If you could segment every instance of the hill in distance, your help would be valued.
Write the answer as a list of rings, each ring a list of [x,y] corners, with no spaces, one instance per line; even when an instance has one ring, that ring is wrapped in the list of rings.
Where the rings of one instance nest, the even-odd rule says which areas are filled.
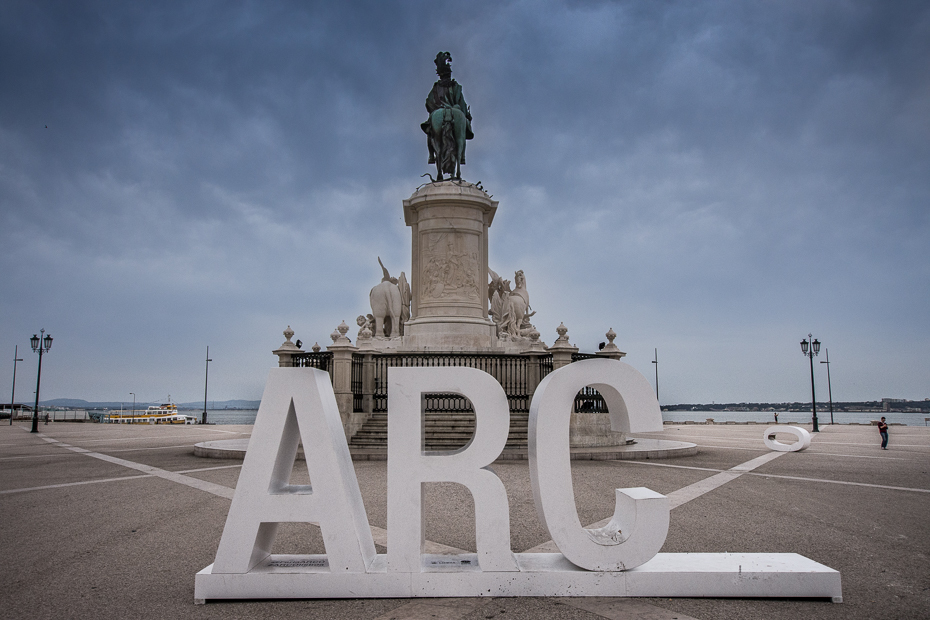
[[[116,409],[130,407],[132,401],[114,402],[107,402],[103,401],[93,402],[80,399],[62,398],[39,402],[41,407],[63,407],[83,409]],[[260,401],[256,400],[248,400],[237,399],[233,400],[219,401],[208,400],[208,409],[258,409]],[[192,410],[203,410],[203,401],[198,402],[176,403],[179,409]],[[135,409],[144,409],[151,405],[162,404],[154,402],[136,402]]]

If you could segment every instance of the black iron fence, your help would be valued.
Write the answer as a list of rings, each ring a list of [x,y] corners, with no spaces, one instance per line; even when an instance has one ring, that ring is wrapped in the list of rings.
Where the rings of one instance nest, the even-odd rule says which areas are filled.
[[[532,388],[528,383],[528,365],[530,361],[528,356],[473,353],[405,353],[401,354],[372,354],[372,372],[373,376],[372,407],[374,412],[387,411],[387,381],[388,369],[394,367],[466,367],[479,369],[493,376],[503,386],[511,412],[528,412]],[[471,405],[464,397],[448,394],[427,394],[427,409],[431,411],[471,411]],[[536,356],[540,362],[540,379],[551,370],[551,356]],[[543,360],[548,360],[548,365],[543,364]]]
[[[602,396],[593,388],[589,387],[585,387],[576,395],[574,404],[576,412],[583,413],[608,413],[607,405]]]
[[[293,363],[295,367],[308,367],[315,368],[329,372],[331,381],[333,376],[333,357],[332,352],[327,351],[307,352],[293,356]]]
[[[551,353],[550,355],[540,356],[538,357],[538,361],[540,368],[540,380],[546,376],[553,371],[553,359]]]
[[[462,413],[473,413],[474,411],[471,401],[465,397],[452,393],[428,393],[424,394],[425,406],[425,412]]]
[[[574,407],[576,412],[583,413],[608,413],[607,405],[602,396],[593,388],[589,387],[585,387],[576,395]],[[598,355],[591,353],[574,353],[572,356],[572,363],[589,359],[596,359]]]
[[[581,353],[577,352],[572,354],[572,361],[573,363],[578,361],[590,359],[595,359],[599,356],[593,353]]]
[[[527,413],[535,385],[553,370],[552,354],[534,356],[485,353],[446,353],[353,353],[351,368],[351,388],[353,396],[353,410],[365,411],[365,395],[371,395],[371,412],[387,412],[387,383],[388,369],[394,367],[466,367],[479,369],[493,376],[504,389],[512,413]],[[452,394],[425,394],[427,411],[444,412],[473,412],[471,404],[466,398]],[[298,367],[311,367],[329,372],[332,381],[334,370],[332,351],[303,352],[294,356],[294,365]],[[602,396],[593,388],[585,387],[575,397],[575,411],[597,413],[608,412]],[[594,354],[576,353],[572,355],[572,362],[598,357]],[[538,370],[530,368],[530,364],[538,364]],[[366,373],[366,359],[370,367]]]
[[[351,387],[353,395],[353,411],[363,411],[363,379],[364,375],[363,368],[364,354],[354,353],[352,357],[351,374]]]

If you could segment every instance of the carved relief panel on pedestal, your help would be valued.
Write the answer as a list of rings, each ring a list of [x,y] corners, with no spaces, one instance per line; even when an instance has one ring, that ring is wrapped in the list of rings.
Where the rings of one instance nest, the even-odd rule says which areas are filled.
[[[421,304],[431,301],[469,300],[480,304],[480,284],[483,280],[478,277],[480,270],[480,237],[475,234],[462,234],[462,230],[454,232],[432,232],[423,234],[421,238],[421,254],[420,258],[421,270]]]

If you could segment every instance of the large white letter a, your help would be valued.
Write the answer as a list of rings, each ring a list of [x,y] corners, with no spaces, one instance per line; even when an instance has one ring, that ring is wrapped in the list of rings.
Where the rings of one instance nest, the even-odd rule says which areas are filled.
[[[213,574],[224,573],[246,573],[270,555],[278,522],[317,522],[322,530],[330,572],[364,573],[375,556],[375,549],[328,373],[313,368],[274,368],[270,372],[242,469],[212,570]],[[289,481],[301,437],[305,448],[305,456],[312,486],[289,485]]]

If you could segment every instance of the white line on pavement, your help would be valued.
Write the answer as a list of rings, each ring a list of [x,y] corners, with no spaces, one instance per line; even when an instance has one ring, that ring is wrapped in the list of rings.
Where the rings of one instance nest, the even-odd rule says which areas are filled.
[[[715,489],[787,453],[773,451],[760,456],[687,486],[667,494],[670,501],[670,509],[674,509]],[[559,551],[554,542],[550,540],[525,551],[525,553],[549,553]],[[588,525],[585,529],[594,529],[603,527],[609,523],[612,517],[609,517],[598,522]]]
[[[143,472],[149,475],[172,481],[228,499],[232,499],[236,489],[216,484],[187,476],[180,472],[174,472],[87,450],[83,448],[68,445],[55,439],[39,434],[39,437],[50,444],[57,445],[73,452]],[[426,540],[425,547],[425,553],[438,554],[455,554],[466,553],[466,551],[436,542]],[[387,546],[387,530],[371,525],[372,535],[375,542],[383,546]],[[238,464],[229,466],[218,466],[189,471],[186,473],[236,467],[242,467]],[[23,490],[37,490],[40,486],[35,489],[21,489]],[[13,490],[17,492],[22,490]]]
[[[106,450],[106,453],[116,453],[161,450],[184,448],[192,448],[189,442],[184,444],[177,444],[166,446],[149,447],[127,448]],[[50,453],[42,455],[28,455],[9,457],[0,457],[0,461],[23,459],[29,459],[44,458],[50,456],[60,457],[65,456],[72,456],[65,453]]]
[[[154,474],[143,474],[139,475],[99,479],[87,480],[68,483],[63,483],[33,487],[0,490],[0,495],[42,490],[52,489],[101,483],[116,482],[154,477]],[[182,474],[195,473],[205,471],[209,471],[222,469],[241,468],[241,465],[227,465],[225,466],[219,466],[179,471],[173,473]]]
[[[707,435],[683,435],[676,433],[668,433],[668,431],[661,431],[653,433],[641,433],[644,437],[665,439],[672,438],[695,439],[707,441],[726,441],[730,442],[737,441],[744,443],[748,441],[763,443],[762,437],[731,437]],[[836,445],[876,447],[880,444],[880,438],[877,438],[875,442],[864,443],[831,441],[821,441],[818,436],[817,446],[830,445]],[[894,444],[898,447],[930,448],[930,444]],[[894,435],[892,432],[891,436],[893,439]]]
[[[764,477],[780,478],[794,480],[858,486],[905,491],[926,493],[930,493],[930,489],[904,487],[884,485],[835,480],[793,476],[764,473],[752,473],[749,475]],[[621,462],[626,464],[637,465],[707,471],[724,472],[728,470],[722,470],[710,468],[659,463],[648,461],[632,460]]]
[[[850,458],[881,459],[879,460],[908,460],[906,459],[885,456],[855,455],[838,453],[834,453],[822,451],[805,451],[805,454],[819,456],[832,456]]]
[[[160,435],[126,437],[82,440],[84,445],[101,443],[108,444],[126,441],[151,441],[172,440],[182,438],[191,441],[209,440],[207,436],[201,437],[188,434],[158,434]],[[73,440],[80,437],[76,435],[69,435],[67,440]],[[249,435],[249,433],[231,433],[234,434]],[[210,431],[215,432],[229,433],[229,431]],[[99,433],[94,436],[100,437]]]
[[[60,488],[101,483],[118,482],[128,480],[133,480],[152,477],[151,473],[150,474],[136,475],[103,479],[79,481],[78,482],[54,484],[27,488],[20,488],[4,490],[0,490],[0,495],[4,495],[25,492]]]
[[[805,451],[805,455],[830,456],[856,458],[876,459],[887,460],[908,460],[899,458],[884,456],[854,455],[821,451]],[[746,447],[726,446],[714,444],[696,443],[700,447],[704,447],[717,449],[732,450],[753,451],[757,452],[766,448],[762,447],[754,448]]]
[[[234,489],[158,468],[134,462],[72,446],[40,434],[39,437],[48,442],[56,444],[69,450],[108,462],[139,471],[194,488],[231,500],[234,494]]]
[[[226,469],[241,468],[243,464],[236,464],[230,465],[216,466],[201,468],[186,470],[182,470],[175,472],[181,474],[194,473],[199,472]]]
[[[252,431],[248,432],[238,431],[234,431],[215,429],[202,429],[205,431],[215,432],[222,433],[231,434],[246,435],[250,435]]]
[[[193,446],[189,443],[175,445],[154,447],[136,448],[126,448],[114,450],[107,450],[106,453],[114,453],[131,452],[142,451],[161,450],[183,448],[187,448],[189,449]]]
[[[751,471],[787,453],[777,452],[773,451],[697,482],[672,492],[667,495],[670,501],[670,508],[674,509],[715,489],[737,478],[743,474]]]
[[[755,473],[750,475],[756,476],[814,482],[867,487],[883,489],[924,493],[930,493],[930,489],[912,488],[876,484],[834,480],[772,474]]]
[[[8,461],[30,459],[44,459],[52,457],[57,458],[70,457],[75,455],[64,453],[49,453],[47,454],[31,455],[27,455],[11,457],[4,457],[0,458],[0,461]]]
[[[817,441],[818,445],[836,445],[853,446],[876,447],[880,444],[880,436],[876,441],[867,443],[825,441]],[[896,443],[895,446],[900,447],[930,448],[930,444],[902,444]],[[893,438],[893,434],[889,435]]]

